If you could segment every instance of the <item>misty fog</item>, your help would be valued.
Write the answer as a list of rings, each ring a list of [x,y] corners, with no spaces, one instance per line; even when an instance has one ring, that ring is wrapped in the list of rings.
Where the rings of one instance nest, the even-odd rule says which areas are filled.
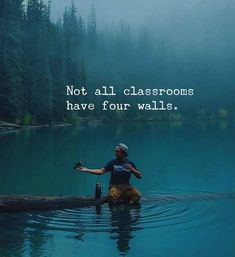
[[[25,3],[24,11],[21,12],[21,2],[10,5],[20,5],[11,13],[3,12],[3,24],[9,32],[2,30],[1,53],[4,60],[8,58],[15,60],[23,71],[19,73],[15,69],[15,65],[11,64],[2,68],[9,70],[9,74],[14,74],[11,79],[6,78],[6,83],[2,85],[1,91],[5,93],[7,82],[12,88],[11,93],[14,98],[18,89],[23,88],[24,105],[19,109],[19,100],[16,96],[15,101],[5,99],[3,106],[12,105],[0,114],[8,117],[10,108],[12,117],[24,116],[44,119],[45,115],[50,119],[58,114],[58,119],[65,119],[66,115],[63,110],[64,100],[64,88],[65,84],[86,85],[91,89],[98,85],[115,86],[120,90],[131,85],[141,88],[193,88],[195,93],[193,97],[175,99],[183,108],[178,110],[181,115],[199,117],[217,117],[219,112],[223,117],[232,117],[235,103],[235,76],[234,72],[235,64],[235,2],[228,0],[223,1],[215,0],[150,0],[146,1],[134,0],[73,0],[57,0],[46,2],[35,0],[30,0]],[[46,91],[50,92],[43,101],[40,96]],[[32,61],[39,66],[37,70],[32,65]],[[148,113],[149,116],[156,116],[160,113]],[[6,37],[8,32],[15,37]],[[11,38],[12,44],[8,42],[7,38]],[[152,99],[143,97],[147,102]],[[102,115],[96,111],[95,116]],[[130,101],[138,101],[131,97]]]

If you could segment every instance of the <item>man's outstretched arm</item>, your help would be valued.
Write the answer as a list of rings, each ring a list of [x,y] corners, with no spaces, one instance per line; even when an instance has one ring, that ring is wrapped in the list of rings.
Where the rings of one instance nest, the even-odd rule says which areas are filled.
[[[89,169],[85,167],[79,167],[75,169],[79,170],[77,171],[84,172],[97,175],[101,175],[105,173],[105,169],[104,168],[98,169]]]

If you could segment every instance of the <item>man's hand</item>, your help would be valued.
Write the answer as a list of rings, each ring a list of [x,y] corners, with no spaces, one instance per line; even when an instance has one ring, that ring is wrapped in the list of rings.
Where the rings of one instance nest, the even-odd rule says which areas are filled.
[[[79,167],[75,169],[79,170],[77,171],[83,172],[87,172],[89,170],[85,167]]]
[[[133,166],[131,164],[127,164],[126,166],[127,170],[129,170],[131,172],[135,171],[134,170]]]
[[[134,174],[137,178],[141,178],[142,176],[140,171],[134,168],[131,164],[127,164],[126,166],[129,171]]]

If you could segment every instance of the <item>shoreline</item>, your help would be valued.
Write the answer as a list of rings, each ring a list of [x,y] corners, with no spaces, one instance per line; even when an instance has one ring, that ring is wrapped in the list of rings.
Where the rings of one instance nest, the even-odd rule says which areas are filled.
[[[59,127],[70,126],[74,124],[68,123],[61,123],[45,124],[29,125],[20,125],[13,123],[6,122],[2,121],[0,121],[0,131],[7,131],[23,129],[27,128],[31,129],[32,128],[49,127]]]
[[[19,125],[14,123],[2,121],[0,121],[0,132],[3,131],[9,131],[25,129],[29,129],[47,127],[63,127],[77,125],[80,123],[88,123],[88,125],[98,125],[106,123],[112,123],[113,121],[124,122],[130,122],[128,121],[135,122],[181,122],[194,121],[203,122],[224,121],[231,121],[235,120],[231,117],[223,118],[218,117],[214,118],[192,118],[160,119],[142,119],[138,118],[134,119],[115,119],[117,120],[110,119],[106,119],[86,118],[81,118],[77,121],[73,123],[60,122],[48,124],[23,125]]]

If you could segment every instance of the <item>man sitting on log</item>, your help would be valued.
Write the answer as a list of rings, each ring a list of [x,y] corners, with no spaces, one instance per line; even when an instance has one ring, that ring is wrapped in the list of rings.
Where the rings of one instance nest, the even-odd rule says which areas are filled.
[[[130,184],[131,173],[140,179],[142,177],[141,172],[137,169],[135,163],[127,159],[128,153],[128,148],[125,144],[121,143],[115,147],[115,151],[116,159],[109,161],[103,168],[99,169],[89,169],[85,167],[77,167],[76,169],[82,172],[85,172],[93,174],[101,175],[107,172],[111,172],[111,176],[109,186],[109,190],[108,199],[110,203],[116,203],[120,201],[135,203],[139,202],[141,196],[139,191]]]

